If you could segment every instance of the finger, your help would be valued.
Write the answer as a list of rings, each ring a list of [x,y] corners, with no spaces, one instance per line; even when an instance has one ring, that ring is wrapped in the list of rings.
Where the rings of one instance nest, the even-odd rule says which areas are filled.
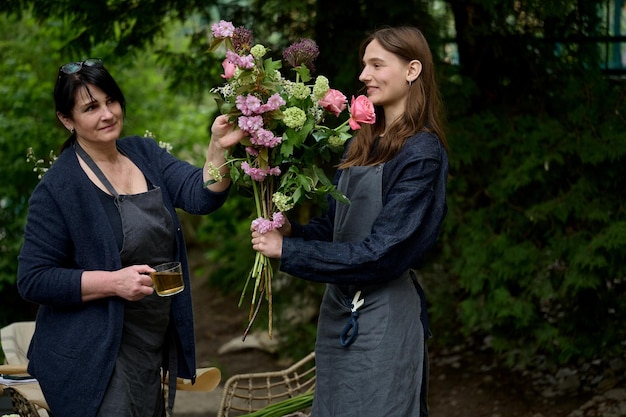
[[[153,284],[151,276],[146,274],[141,274],[140,279],[139,281],[141,285],[151,287]]]
[[[236,129],[229,133],[220,139],[220,145],[226,148],[229,148],[235,145],[241,141],[244,137],[248,136],[248,133],[240,129]]]

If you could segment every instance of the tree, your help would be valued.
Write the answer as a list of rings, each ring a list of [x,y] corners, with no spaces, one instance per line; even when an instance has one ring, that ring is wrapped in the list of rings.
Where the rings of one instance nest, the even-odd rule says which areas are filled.
[[[626,317],[624,266],[618,259],[626,246],[626,235],[622,231],[626,214],[623,207],[624,191],[617,179],[623,177],[626,146],[624,127],[625,96],[622,83],[606,77],[601,71],[597,45],[592,42],[603,28],[598,19],[601,2],[510,2],[485,1],[449,1],[455,17],[460,60],[459,72],[445,88],[446,102],[450,110],[451,176],[449,191],[451,208],[446,224],[439,263],[450,267],[450,278],[460,288],[446,297],[457,302],[433,306],[437,317],[444,317],[446,309],[456,309],[463,334],[477,336],[490,335],[497,350],[504,353],[512,363],[524,364],[538,354],[547,354],[552,364],[599,355],[620,355],[625,333],[617,324]]]
[[[600,7],[607,2],[600,0],[582,2],[568,1],[545,1],[533,0],[522,2],[508,2],[500,0],[448,0],[454,20],[460,65],[460,75],[472,80],[477,85],[476,107],[492,104],[516,108],[515,104],[532,107],[519,109],[523,111],[543,110],[549,104],[551,92],[559,90],[568,75],[579,75],[586,70],[599,65],[599,49],[591,41],[602,33]]]

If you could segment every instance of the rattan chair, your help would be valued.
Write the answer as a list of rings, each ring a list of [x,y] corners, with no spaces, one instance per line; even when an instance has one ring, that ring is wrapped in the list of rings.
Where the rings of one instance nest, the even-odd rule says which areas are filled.
[[[28,376],[27,371],[28,360],[26,355],[35,327],[35,322],[17,322],[0,329],[0,339],[5,357],[6,364],[0,366],[0,375]],[[6,391],[11,399],[13,408],[22,417],[49,417],[50,415],[48,407],[38,382],[31,382],[12,385],[0,384],[0,394]],[[197,378],[193,386],[190,381],[181,378],[177,379],[176,389],[182,391],[210,392],[218,386],[221,379],[221,372],[214,367],[196,369]]]
[[[27,368],[28,360],[26,355],[35,327],[35,323],[31,321],[27,322],[17,322],[0,329],[0,340],[5,358],[5,364],[0,366],[0,374],[5,375],[23,376],[28,377]],[[11,399],[12,405],[16,412],[22,417],[45,417],[49,416],[47,404],[39,386],[38,382],[27,382],[29,383],[9,384],[4,384],[0,383],[0,394],[4,391],[8,394]]]
[[[313,391],[315,384],[315,354],[313,352],[286,369],[277,371],[233,375],[225,383],[220,406],[217,417],[233,417],[257,411],[271,404],[305,393]],[[302,410],[305,416],[310,416],[310,409]]]

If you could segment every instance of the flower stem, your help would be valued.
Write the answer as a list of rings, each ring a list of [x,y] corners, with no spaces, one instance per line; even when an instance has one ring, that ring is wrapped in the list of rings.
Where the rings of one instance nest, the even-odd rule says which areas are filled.
[[[254,285],[252,291],[252,297],[249,316],[249,322],[242,338],[244,341],[257,316],[264,299],[267,299],[269,307],[269,317],[268,330],[270,338],[272,334],[272,307],[271,280],[273,273],[269,258],[259,252],[256,252],[254,264],[246,282],[240,300],[240,305],[250,282],[254,278]],[[253,192],[257,217],[269,218],[271,215],[270,207],[271,203],[271,187],[267,186],[266,182],[257,185],[257,181],[252,180]]]
[[[257,217],[262,217],[261,201],[261,197],[259,192],[259,188],[257,183],[255,180],[251,180],[252,184],[253,192],[255,203]],[[250,163],[251,162],[249,156],[248,157],[248,163]]]

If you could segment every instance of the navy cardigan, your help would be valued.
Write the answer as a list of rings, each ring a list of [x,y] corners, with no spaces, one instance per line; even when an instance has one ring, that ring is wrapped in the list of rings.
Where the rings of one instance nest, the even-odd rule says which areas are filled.
[[[23,245],[18,260],[18,289],[23,298],[40,305],[36,321],[36,328],[29,350],[29,372],[38,379],[45,397],[55,417],[90,417],[96,414],[113,370],[120,344],[124,315],[124,304],[121,298],[113,297],[87,302],[81,300],[81,274],[86,270],[116,270],[123,267],[114,233],[94,186],[80,166],[73,148],[67,148],[58,158],[31,195]],[[195,379],[195,339],[188,266],[182,229],[175,208],[194,214],[207,214],[219,208],[225,201],[228,192],[214,193],[203,187],[202,170],[172,156],[152,139],[137,137],[118,139],[118,146],[142,171],[150,183],[161,187],[164,203],[176,223],[177,259],[182,262],[186,286],[184,291],[172,299],[172,323],[175,330],[178,347],[178,376]]]
[[[448,170],[448,160],[446,151],[436,136],[427,132],[420,132],[407,139],[400,152],[383,166],[382,209],[372,226],[371,234],[360,242],[331,242],[333,238],[334,208],[337,201],[330,199],[330,208],[327,215],[313,219],[306,225],[293,224],[292,236],[283,240],[280,270],[307,280],[335,284],[377,284],[397,278],[409,269],[419,267],[425,254],[435,243],[442,222],[447,212],[446,189]],[[334,178],[336,183],[340,173]]]

